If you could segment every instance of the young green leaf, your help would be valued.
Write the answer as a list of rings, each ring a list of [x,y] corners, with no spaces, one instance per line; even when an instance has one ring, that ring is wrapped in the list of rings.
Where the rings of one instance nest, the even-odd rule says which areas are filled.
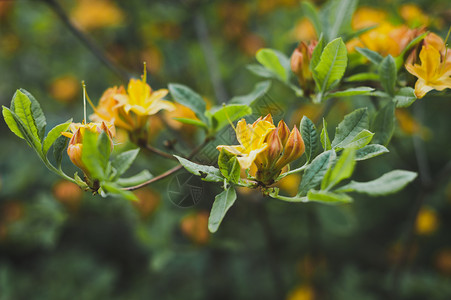
[[[321,56],[325,46],[325,42],[322,34],[321,34],[317,44],[314,49],[312,55],[312,57],[310,63],[310,71],[311,69],[314,75],[315,73],[315,69],[319,63],[321,58]]]
[[[326,172],[335,158],[336,156],[334,149],[324,152],[319,155],[306,167],[301,183],[299,187],[299,192],[297,196],[305,196],[309,190],[317,187],[322,180]]]
[[[23,124],[25,128],[30,134],[33,138],[33,144],[36,148],[41,149],[41,139],[36,126],[31,107],[31,102],[29,98],[19,90],[14,94],[11,104],[11,110],[13,110],[15,114],[19,117]]]
[[[210,214],[208,224],[208,228],[210,232],[215,233],[218,229],[221,223],[227,212],[234,203],[236,199],[236,193],[233,187],[230,186],[222,192],[216,196]]]
[[[354,170],[355,166],[355,148],[348,148],[344,150],[334,166],[329,168],[326,173],[321,183],[321,190],[329,190],[343,180],[349,178],[352,174]]]
[[[347,63],[347,52],[346,47],[341,38],[337,38],[328,44],[324,49],[321,55],[320,60],[313,72],[314,78],[319,90],[323,94],[327,92],[337,84],[343,76],[346,69]]]
[[[46,155],[48,152],[50,148],[54,143],[61,135],[61,133],[67,131],[72,121],[72,119],[71,119],[66,122],[58,125],[51,129],[44,140],[42,147],[43,154]]]
[[[387,148],[381,145],[376,144],[372,144],[370,145],[366,145],[366,146],[362,148],[357,150],[355,156],[355,160],[359,161],[364,160],[378,156],[385,153],[388,153],[389,151]]]
[[[69,140],[67,137],[60,135],[53,144],[53,154],[57,167],[58,168],[62,167],[61,166],[63,152],[66,147]]]
[[[189,172],[197,176],[200,176],[204,181],[215,182],[223,182],[224,178],[221,173],[220,170],[212,166],[200,165],[178,156],[174,155],[178,160],[183,167]]]
[[[305,145],[305,153],[308,163],[312,159],[313,159],[318,147],[318,134],[315,126],[311,120],[305,116],[303,116],[303,117],[300,124],[300,129],[301,135]]]
[[[371,81],[379,81],[379,75],[374,73],[357,73],[359,74],[352,75],[344,79],[346,80],[343,81],[348,82],[352,82]]]
[[[31,107],[33,118],[35,122],[38,131],[39,139],[42,141],[44,137],[46,124],[46,119],[44,114],[41,108],[39,103],[29,92],[24,89],[19,89],[20,92],[27,96],[31,103]]]
[[[327,27],[328,35],[328,40],[332,40],[340,36],[341,34],[346,33],[351,31],[351,20],[355,10],[357,6],[357,0],[333,0],[330,7],[329,18],[329,26]]]
[[[168,86],[171,94],[175,101],[191,109],[200,120],[206,124],[208,124],[208,120],[205,115],[206,104],[202,97],[191,89],[190,88],[180,84],[169,84]]]
[[[185,118],[172,118],[175,120],[180,122],[184,124],[191,125],[199,127],[206,129],[208,128],[206,124],[201,121],[195,119]]]
[[[368,128],[369,123],[368,112],[366,108],[360,108],[345,116],[342,122],[339,123],[336,129],[335,137],[332,142],[332,148],[344,148],[363,130]]]
[[[373,143],[384,145],[388,144],[393,134],[395,126],[395,105],[393,101],[389,101],[376,115],[372,125],[372,130],[375,134],[373,139]]]
[[[236,156],[229,152],[224,149],[222,149],[220,155],[219,153],[218,161],[219,169],[223,176],[233,183],[238,183],[240,179],[240,175],[241,169],[240,165]]]
[[[107,166],[104,158],[106,153],[100,153],[97,134],[89,130],[85,130],[83,135],[82,154],[82,161],[94,179],[103,180],[107,178],[105,172]]]
[[[280,52],[272,49],[264,48],[259,50],[256,54],[256,58],[258,62],[268,69],[275,73],[282,81],[286,82],[288,79],[290,67],[290,63],[288,58]]]
[[[143,170],[137,174],[130,177],[124,178],[118,178],[116,181],[117,184],[123,187],[126,187],[135,186],[147,181],[153,178],[153,175],[147,170]]]
[[[275,74],[275,73],[268,69],[260,65],[256,64],[251,64],[246,66],[246,68],[252,73],[260,77],[265,78],[273,78],[278,75]]]
[[[374,180],[367,182],[360,182],[352,181],[348,184],[336,190],[342,192],[355,192],[367,194],[371,196],[382,196],[398,192],[411,182],[417,177],[417,173],[408,171],[400,170],[395,170],[390,172],[389,172]]]
[[[378,53],[369,49],[365,48],[355,47],[356,51],[363,55],[365,57],[373,63],[373,64],[378,65],[381,63],[384,58]]]
[[[271,86],[271,81],[267,80],[267,81],[260,82],[256,84],[254,88],[249,94],[241,96],[236,96],[232,98],[229,102],[229,104],[239,104],[251,106],[256,101],[265,95],[269,90]]]
[[[362,148],[370,143],[374,135],[375,134],[371,132],[365,129],[364,129],[351,140],[344,148],[353,148],[358,149]],[[340,149],[341,148],[337,147],[336,150]]]
[[[137,201],[139,200],[136,195],[132,192],[130,191],[124,190],[118,185],[112,182],[101,182],[101,188],[109,194],[120,197],[124,198],[131,201]]]
[[[323,126],[320,137],[322,148],[323,146],[324,151],[330,150],[332,149],[331,144],[328,133],[327,128],[327,123],[323,117]]]
[[[353,201],[351,197],[345,194],[341,193],[337,193],[326,191],[322,191],[310,190],[307,195],[307,198],[308,202],[319,202],[325,204],[340,204],[349,203]]]
[[[121,153],[116,156],[112,162],[112,167],[116,170],[117,174],[116,172],[114,179],[120,177],[123,173],[129,169],[133,162],[136,158],[139,152],[139,148],[131,150]]]
[[[350,88],[342,91],[338,91],[330,93],[327,94],[326,99],[330,98],[347,97],[359,95],[367,95],[371,93],[375,89],[368,87],[359,87],[355,88]]]
[[[21,135],[25,140],[30,147],[32,148],[40,155],[42,150],[40,142],[38,141],[36,136],[33,136],[33,135],[23,122],[18,115],[11,110],[8,109],[9,113],[6,113],[10,116],[12,116],[15,123]]]
[[[417,98],[414,89],[410,87],[402,87],[398,92],[393,99],[393,100],[396,104],[397,109],[398,108],[403,107],[409,107]]]
[[[19,128],[13,116],[11,110],[4,106],[2,106],[2,113],[5,121],[11,131],[19,137],[19,138],[24,139],[24,137]]]
[[[384,89],[389,95],[394,96],[395,94],[395,87],[397,79],[397,70],[394,58],[390,55],[389,55],[383,59],[378,68],[378,71],[380,79],[381,84]]]

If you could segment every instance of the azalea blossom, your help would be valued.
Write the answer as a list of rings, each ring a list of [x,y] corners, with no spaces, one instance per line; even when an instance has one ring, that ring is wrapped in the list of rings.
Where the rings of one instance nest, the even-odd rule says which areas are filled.
[[[245,119],[241,119],[237,124],[236,129],[236,133],[237,139],[240,145],[229,146],[227,145],[222,145],[216,146],[218,150],[224,149],[229,152],[236,155],[242,169],[246,169],[250,168],[259,153],[265,150],[269,145],[264,141],[268,134],[272,132],[275,128],[271,116],[267,115],[263,120],[261,117],[252,124],[247,124]]]
[[[447,48],[445,51],[445,56],[435,47],[431,44],[427,44],[422,46],[419,56],[421,64],[406,64],[407,71],[418,78],[418,79],[415,85],[415,94],[417,98],[421,98],[425,96],[425,94],[432,90],[436,90],[440,91],[451,87],[451,62],[445,59]]]

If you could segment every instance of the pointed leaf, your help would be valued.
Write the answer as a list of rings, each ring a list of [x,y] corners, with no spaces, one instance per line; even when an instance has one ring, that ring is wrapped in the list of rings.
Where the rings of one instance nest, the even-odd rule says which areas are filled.
[[[328,133],[327,128],[327,123],[323,117],[323,126],[320,137],[321,143],[324,150],[324,151],[331,150],[331,144]]]
[[[326,189],[330,189],[343,180],[349,178],[352,174],[354,170],[355,166],[355,148],[348,148],[344,150],[334,166],[328,170],[322,181],[321,186],[322,190]]]
[[[33,118],[35,122],[38,131],[39,139],[42,141],[44,137],[46,124],[46,119],[44,114],[41,108],[39,103],[29,92],[24,89],[19,89],[20,91],[28,97],[31,102],[31,107]]]
[[[362,108],[356,110],[349,114],[344,117],[343,121],[338,124],[335,135],[334,139],[332,142],[332,148],[345,148],[347,144],[351,142],[355,137],[358,134],[363,130],[368,128],[369,122],[368,116],[368,112],[366,108]]]
[[[392,96],[396,95],[395,94],[395,87],[397,79],[397,70],[394,58],[390,55],[389,55],[383,59],[379,66],[378,71],[380,77],[380,81],[382,86],[387,93]]]
[[[234,187],[229,187],[221,193],[216,196],[210,214],[209,218],[208,227],[209,231],[213,233],[217,231],[221,223],[227,212],[234,203],[236,199],[236,193]]]
[[[191,109],[200,120],[206,124],[208,124],[208,120],[205,115],[206,108],[206,104],[202,97],[191,89],[190,88],[180,84],[174,84],[172,83],[168,85],[170,92],[175,101]]]
[[[238,183],[240,179],[240,175],[241,169],[240,165],[236,156],[230,153],[224,149],[221,149],[221,152],[218,158],[218,163],[220,171],[224,177],[228,179],[230,182],[234,183]]]
[[[116,156],[112,162],[112,166],[116,171],[117,172],[115,176],[115,178],[116,178],[120,177],[123,173],[129,169],[133,162],[136,158],[139,152],[139,148],[131,150],[121,153]]]
[[[378,53],[369,49],[365,48],[355,47],[356,51],[363,55],[364,56],[373,63],[373,64],[378,65],[381,63],[384,58]]]
[[[389,151],[387,148],[381,145],[376,144],[372,144],[370,145],[366,145],[366,146],[362,148],[357,150],[355,156],[355,160],[360,161],[360,160],[364,160],[378,156],[385,153],[388,153]]]
[[[252,114],[252,108],[247,105],[231,104],[221,108],[212,114],[212,125],[214,130],[218,131],[229,124],[229,122],[233,122],[238,119],[245,116]]]
[[[179,161],[182,166],[189,172],[197,176],[200,176],[204,181],[217,182],[223,182],[224,178],[221,173],[220,170],[212,166],[209,166],[197,164],[190,161],[181,157],[174,155]]]
[[[42,147],[43,153],[46,156],[50,148],[54,143],[61,135],[61,133],[67,131],[72,121],[72,119],[71,119],[66,122],[58,125],[51,129],[44,140]]]
[[[290,64],[289,59],[285,55],[278,51],[272,49],[264,48],[259,50],[256,54],[256,58],[258,62],[268,69],[275,73],[283,81],[287,81],[290,68],[289,69]]]
[[[339,204],[348,203],[352,202],[352,198],[346,194],[340,193],[341,194],[325,191],[320,191],[312,190],[308,192],[307,196],[307,200],[310,202],[318,202],[326,204]]]
[[[130,177],[124,178],[118,178],[116,181],[117,184],[123,187],[127,187],[134,186],[141,184],[153,178],[153,175],[147,170],[143,170],[137,174]]]
[[[331,150],[324,152],[316,157],[306,168],[300,185],[299,190],[298,196],[302,196],[306,195],[309,190],[315,188],[319,185],[332,162],[335,159],[336,155],[334,150]]]
[[[300,129],[301,135],[305,145],[305,154],[308,162],[312,159],[316,153],[318,146],[318,134],[315,126],[311,120],[305,116],[303,116],[303,117],[300,124]]]
[[[395,126],[395,106],[394,102],[390,101],[377,113],[372,125],[372,130],[375,134],[373,139],[373,143],[384,145],[388,144],[393,134]]]
[[[5,121],[11,131],[19,137],[19,138],[24,139],[24,137],[20,130],[9,108],[3,106],[2,113]]]

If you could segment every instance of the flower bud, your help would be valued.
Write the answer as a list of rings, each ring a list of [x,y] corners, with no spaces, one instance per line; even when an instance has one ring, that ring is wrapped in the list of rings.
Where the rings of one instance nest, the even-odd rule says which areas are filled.
[[[282,142],[278,133],[278,128],[276,128],[268,137],[267,141],[268,145],[267,152],[267,157],[269,165],[275,164],[273,163],[278,160],[283,151],[283,146]]]
[[[277,131],[278,129],[278,134],[282,144],[285,145],[288,139],[290,132],[289,128],[288,127],[285,122],[281,120],[278,124]]]
[[[305,150],[305,146],[301,135],[299,131],[295,125],[292,130],[285,146],[283,155],[277,162],[275,168],[283,168],[287,164],[301,157]]]
[[[69,128],[72,133],[67,132],[63,132],[62,135],[70,138],[69,144],[67,150],[68,155],[73,164],[80,168],[89,179],[90,175],[88,170],[82,160],[83,143],[83,139],[86,129],[96,134],[98,138],[102,132],[106,133],[109,139],[110,143],[110,151],[114,150],[113,149],[113,143],[112,138],[115,132],[113,124],[108,125],[104,122],[99,123],[90,123],[86,124],[76,123],[72,123]]]
[[[304,92],[308,94],[313,91],[314,85],[312,74],[310,67],[310,62],[312,57],[313,51],[317,44],[317,41],[311,41],[309,45],[304,42],[300,42],[298,46],[294,51],[291,57],[291,69],[298,78],[299,83]]]

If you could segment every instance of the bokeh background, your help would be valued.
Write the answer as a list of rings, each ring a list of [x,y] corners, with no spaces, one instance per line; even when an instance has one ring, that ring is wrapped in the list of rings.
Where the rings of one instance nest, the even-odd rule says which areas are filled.
[[[356,179],[368,180],[392,169],[418,170],[417,158],[413,150],[414,143],[420,143],[427,165],[419,180],[394,196],[368,199],[359,195],[353,204],[344,206],[294,205],[243,191],[216,234],[209,234],[207,228],[208,213],[219,187],[203,183],[183,172],[138,191],[139,202],[133,203],[117,198],[104,198],[83,193],[77,186],[61,180],[47,170],[26,144],[11,133],[1,118],[0,125],[0,299],[294,299],[451,299],[451,181],[447,163],[450,159],[451,98],[448,93],[434,94],[418,101],[410,108],[396,112],[398,125],[388,154],[358,165]],[[0,0],[0,104],[8,106],[16,89],[25,88],[40,101],[50,127],[72,118],[79,123],[84,116],[80,81],[85,80],[89,95],[95,103],[106,88],[126,83],[124,77],[142,74],[142,62],[146,60],[150,85],[155,89],[164,88],[171,82],[185,84],[201,94],[210,105],[220,104],[235,96],[249,93],[260,79],[247,70],[246,65],[255,62],[254,54],[262,47],[274,48],[289,56],[299,41],[315,38],[304,17],[299,0],[212,1],[66,0]],[[270,90],[254,111],[255,117],[268,111],[278,120],[284,118],[292,126],[305,114],[314,121],[323,107],[299,100],[289,88],[273,80]],[[155,145],[161,148],[172,146],[182,152],[203,139],[195,128],[171,120],[175,116],[190,117],[190,110],[180,107],[174,114],[159,114],[152,121]],[[444,37],[451,23],[451,6],[448,0],[420,0],[415,2],[431,29]],[[134,166],[134,171],[148,169],[155,175],[173,167],[173,162],[142,152]],[[364,106],[374,109],[368,98],[345,100],[335,105],[327,118],[332,126],[354,108]],[[395,16],[394,22],[401,22],[400,9],[407,1],[360,1],[361,6],[372,5]],[[63,20],[70,22],[113,63],[108,67],[70,30]],[[295,192],[301,178],[292,175],[280,183],[286,194]],[[217,154],[213,144],[197,158],[212,163]],[[132,147],[120,133],[117,142],[120,148]],[[221,133],[220,142],[231,139],[229,130]],[[66,157],[64,167],[74,173],[75,168]]]

